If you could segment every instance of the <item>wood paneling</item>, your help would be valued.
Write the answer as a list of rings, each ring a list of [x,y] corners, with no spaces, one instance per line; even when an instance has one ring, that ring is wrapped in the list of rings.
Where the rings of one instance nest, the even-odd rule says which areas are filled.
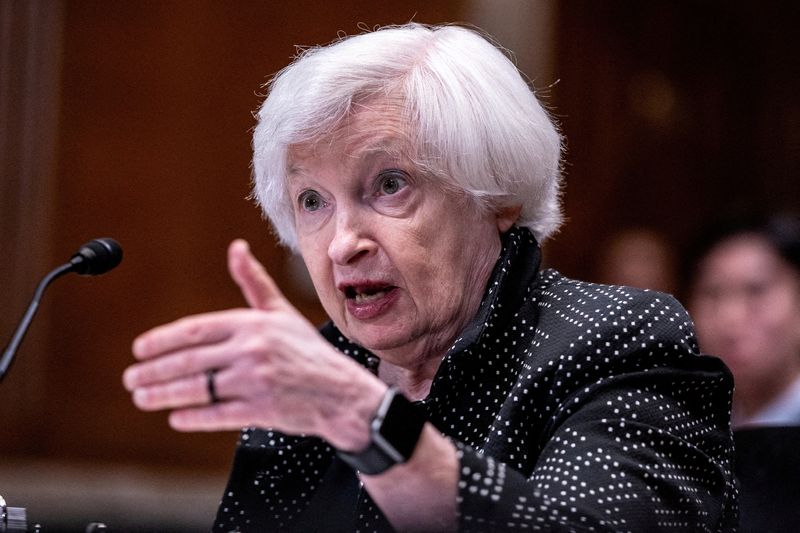
[[[0,2],[0,258],[0,342],[4,348],[28,304],[38,281],[52,266],[49,257],[51,248],[53,203],[59,97],[58,85],[62,43],[63,10],[60,1],[32,0],[28,2]],[[39,378],[45,373],[45,332],[50,310],[44,306],[39,312],[38,320],[30,329],[24,346],[29,352],[16,359],[0,389],[0,450],[15,449],[35,451],[41,442],[42,426],[30,421],[37,420],[47,401],[43,380]]]
[[[78,245],[97,236],[115,236],[125,247],[125,260],[118,270],[98,279],[65,278],[53,286],[20,357],[35,363],[33,370],[17,366],[0,388],[0,419],[15,421],[0,435],[0,453],[62,459],[173,465],[221,471],[227,468],[236,434],[182,435],[168,429],[164,415],[137,412],[119,381],[123,369],[132,362],[129,343],[140,331],[187,314],[244,305],[225,268],[225,247],[231,239],[245,236],[281,285],[289,286],[285,257],[249,199],[250,131],[261,85],[295,53],[294,44],[326,43],[340,30],[356,33],[358,21],[369,26],[413,19],[424,22],[461,20],[461,1],[445,0],[410,6],[407,2],[342,1],[246,2],[114,2],[81,0],[64,3],[64,31],[56,173],[47,197],[51,206],[41,238],[48,255],[8,284],[27,295],[47,268],[69,257]],[[546,251],[548,262],[575,276],[587,276],[598,245],[610,231],[625,225],[650,225],[681,242],[726,199],[797,205],[799,164],[798,51],[790,34],[797,25],[797,8],[789,4],[587,1],[571,1],[558,4],[556,83],[549,103],[568,138],[566,205],[570,222]],[[324,318],[317,304],[288,290],[293,301],[316,323]],[[7,336],[22,309],[4,305],[1,324]],[[21,237],[3,235],[3,251],[12,238],[17,262],[26,250]],[[24,210],[24,204],[3,198],[2,205]],[[38,391],[21,400],[18,391]],[[535,54],[536,50],[514,50],[518,55]]]
[[[793,35],[800,20],[799,5],[787,2],[647,2],[578,0],[560,3],[557,67],[560,83],[555,87],[556,115],[561,119],[567,139],[566,206],[569,223],[548,249],[548,261],[573,276],[584,278],[593,276],[593,265],[605,240],[622,227],[645,226],[658,230],[681,249],[706,222],[720,211],[746,206],[753,208],[800,210],[800,85],[800,50]]]
[[[237,434],[180,434],[168,429],[164,413],[148,414],[137,411],[121,384],[121,372],[133,361],[129,346],[135,335],[155,325],[187,315],[245,304],[226,272],[225,252],[228,241],[244,236],[282,286],[288,286],[285,252],[277,247],[257,208],[248,200],[250,172],[250,134],[262,84],[295,54],[295,46],[328,43],[340,31],[358,33],[358,22],[368,26],[409,21],[440,22],[459,19],[459,1],[445,0],[412,7],[403,2],[380,3],[352,0],[337,2],[220,2],[207,0],[194,2],[127,2],[77,1],[65,3],[56,179],[49,188],[53,211],[46,219],[48,257],[15,283],[32,289],[45,267],[67,259],[81,243],[98,236],[113,236],[122,243],[126,256],[118,270],[99,278],[66,277],[51,287],[38,322],[18,357],[42,362],[38,372],[16,367],[0,388],[0,418],[6,421],[21,408],[7,383],[39,393],[14,426],[4,425],[0,453],[70,460],[110,461],[227,470]],[[289,290],[289,296],[314,323],[325,319],[317,303]],[[3,309],[4,332],[22,309]]]

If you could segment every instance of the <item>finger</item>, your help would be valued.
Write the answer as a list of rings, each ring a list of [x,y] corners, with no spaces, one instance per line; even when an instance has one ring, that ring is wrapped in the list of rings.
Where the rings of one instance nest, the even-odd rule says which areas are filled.
[[[167,383],[135,388],[133,392],[133,402],[140,409],[146,411],[152,411],[166,409],[184,408],[188,406],[196,406],[210,403],[211,399],[208,392],[207,377],[204,372],[189,377],[171,381]]]
[[[227,365],[231,358],[231,351],[224,347],[228,346],[219,343],[213,345],[191,348],[171,353],[158,358],[133,365],[126,369],[123,375],[123,384],[127,390],[132,391],[137,388],[173,380],[180,377],[202,372],[210,368],[219,368]]]
[[[156,327],[144,333],[135,339],[132,346],[132,352],[137,359],[143,360],[148,359],[174,351],[195,346],[220,343],[230,338],[235,325],[232,319],[235,311],[222,311],[186,317],[170,323]]]
[[[286,300],[274,281],[260,262],[252,255],[247,242],[241,239],[232,241],[228,251],[228,266],[230,274],[239,287],[250,307],[265,310],[270,310],[285,304]]]
[[[252,407],[243,401],[231,401],[200,407],[195,407],[176,410],[169,414],[169,423],[172,428],[178,431],[216,431],[235,430],[254,425],[252,418]]]

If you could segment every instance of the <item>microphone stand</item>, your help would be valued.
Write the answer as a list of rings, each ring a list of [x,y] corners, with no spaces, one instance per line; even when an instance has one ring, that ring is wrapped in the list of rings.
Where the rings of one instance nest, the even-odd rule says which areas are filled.
[[[122,261],[122,250],[118,242],[110,238],[99,238],[91,241],[83,245],[72,257],[69,262],[57,267],[42,278],[35,290],[34,295],[21,321],[15,331],[11,340],[0,358],[0,383],[6,374],[25,335],[38,309],[41,300],[46,289],[52,281],[69,272],[76,272],[83,275],[97,275],[102,274],[116,267]],[[0,495],[0,533],[23,532],[28,532],[27,521],[27,513],[25,508],[8,507],[4,499]],[[86,528],[86,533],[92,533],[108,530],[104,523],[97,522],[89,524]],[[41,532],[41,526],[37,523],[33,528],[34,533]]]
[[[32,299],[22,319],[14,333],[0,360],[0,383],[8,370],[22,341],[36,313],[45,290],[52,281],[74,269],[74,264],[66,263],[49,272],[39,283]],[[24,532],[28,531],[26,507],[8,507],[2,495],[0,495],[0,533]],[[41,528],[36,524],[34,531],[38,532]]]

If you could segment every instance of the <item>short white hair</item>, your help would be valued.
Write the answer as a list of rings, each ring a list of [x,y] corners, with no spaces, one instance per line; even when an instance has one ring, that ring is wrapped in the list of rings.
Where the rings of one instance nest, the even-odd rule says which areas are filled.
[[[445,184],[463,190],[481,207],[494,210],[521,205],[517,225],[529,227],[540,244],[557,230],[563,220],[560,204],[561,174],[561,135],[512,60],[475,30],[457,26],[433,26],[411,23],[344,38],[326,46],[307,49],[268,82],[269,92],[258,113],[253,140],[254,196],[273,225],[281,242],[296,251],[297,245],[293,205],[287,186],[289,148],[295,145],[321,140],[342,125],[364,101],[400,96],[411,137],[417,142],[416,155],[427,171]]]

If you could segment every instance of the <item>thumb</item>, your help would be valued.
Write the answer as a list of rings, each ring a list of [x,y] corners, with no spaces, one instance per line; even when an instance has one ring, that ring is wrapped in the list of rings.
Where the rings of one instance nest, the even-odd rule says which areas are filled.
[[[230,275],[239,287],[249,306],[257,309],[268,310],[285,305],[286,299],[260,262],[252,255],[248,243],[241,239],[235,239],[228,248],[228,267]]]

